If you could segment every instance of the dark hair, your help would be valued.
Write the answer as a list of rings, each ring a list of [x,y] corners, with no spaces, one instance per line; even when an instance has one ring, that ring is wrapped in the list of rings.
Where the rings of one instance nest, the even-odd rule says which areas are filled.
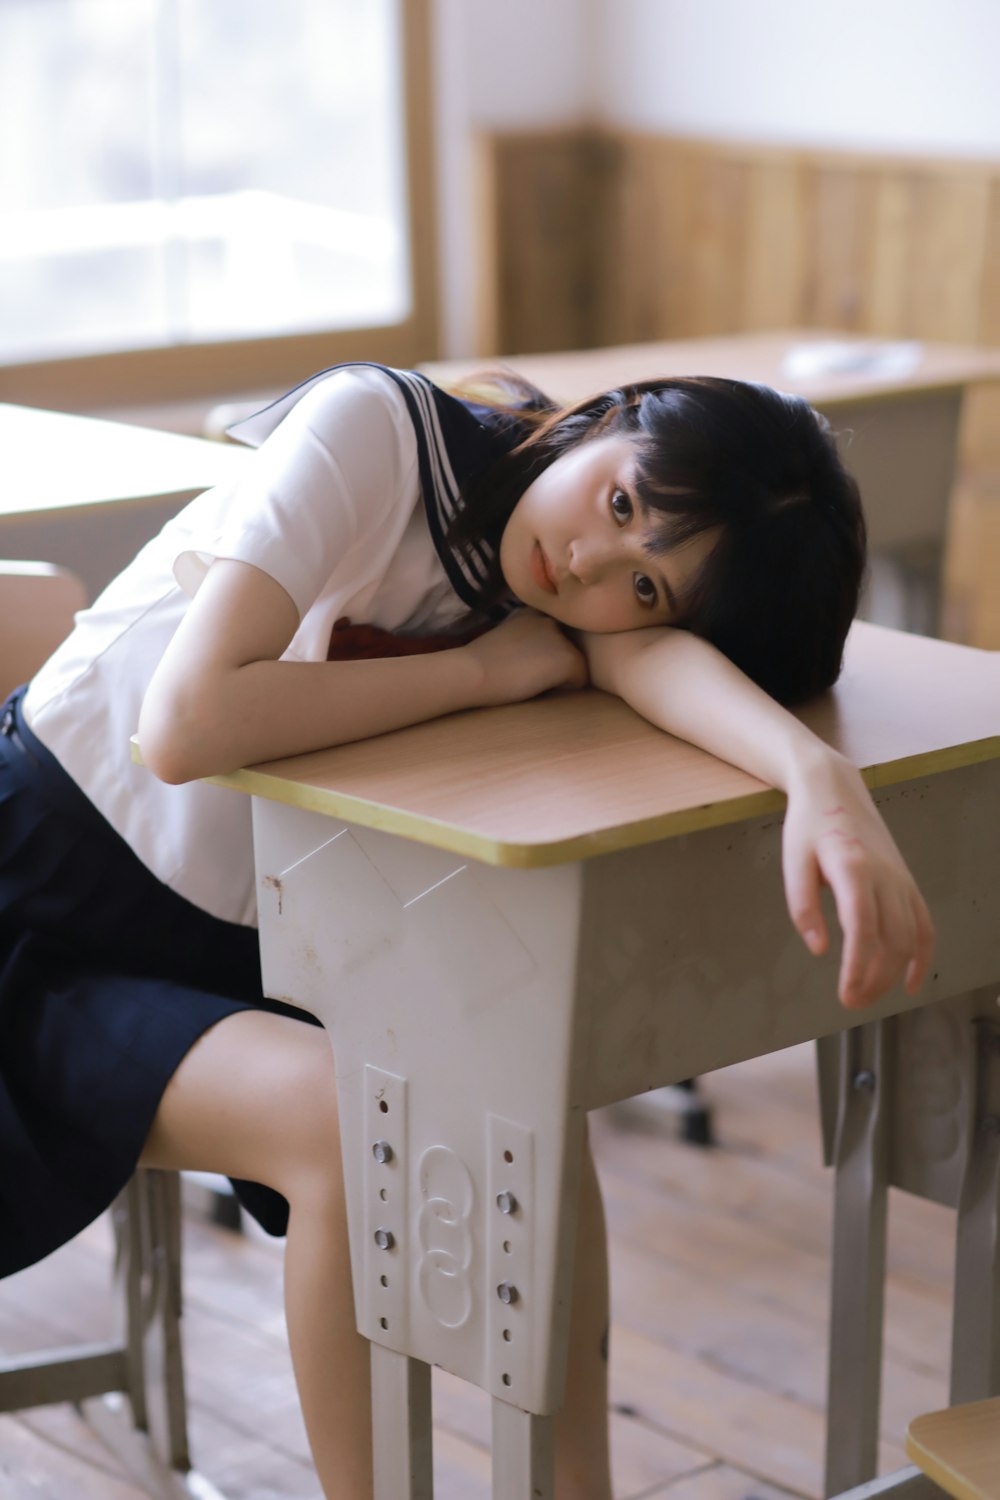
[[[464,488],[464,506],[448,536],[458,547],[484,537],[495,545],[521,494],[552,462],[584,440],[617,433],[634,433],[639,441],[635,483],[643,504],[664,519],[652,548],[662,552],[712,530],[720,535],[679,603],[678,625],[710,641],[751,678],[783,704],[796,704],[830,687],[840,673],[845,638],[858,606],[866,563],[866,530],[857,483],[842,464],[830,424],[802,398],[761,385],[715,377],[665,379],[628,385],[561,409],[528,383],[505,373],[488,375],[495,397],[484,398],[482,384],[456,393],[498,412],[510,413],[512,400],[528,436]],[[492,596],[495,603],[505,587],[497,564]]]

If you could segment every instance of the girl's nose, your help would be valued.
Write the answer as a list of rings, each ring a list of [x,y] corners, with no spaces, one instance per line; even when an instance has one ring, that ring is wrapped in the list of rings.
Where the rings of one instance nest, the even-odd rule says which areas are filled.
[[[613,549],[602,541],[585,538],[578,538],[571,543],[569,549],[569,563],[570,571],[581,584],[589,585],[600,581],[612,560]]]

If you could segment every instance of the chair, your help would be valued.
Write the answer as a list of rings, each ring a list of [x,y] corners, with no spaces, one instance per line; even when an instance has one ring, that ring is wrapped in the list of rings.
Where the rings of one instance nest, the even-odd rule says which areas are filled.
[[[1000,1396],[922,1415],[910,1422],[906,1440],[907,1454],[933,1481],[959,1500],[1000,1500]]]
[[[5,698],[11,691],[29,678],[64,639],[72,628],[75,613],[86,606],[87,598],[82,581],[68,570],[44,563],[0,561],[0,698]]]
[[[0,1361],[0,1413],[64,1401],[73,1401],[134,1478],[158,1500],[211,1500],[218,1493],[190,1468],[180,1331],[181,1297],[181,1231],[179,1175],[173,1173],[140,1170],[112,1206],[116,1250],[114,1271],[117,1337],[105,1344],[46,1351],[28,1360]],[[70,571],[44,563],[0,561],[0,699],[29,678],[69,633],[75,612],[87,605],[83,583]]]

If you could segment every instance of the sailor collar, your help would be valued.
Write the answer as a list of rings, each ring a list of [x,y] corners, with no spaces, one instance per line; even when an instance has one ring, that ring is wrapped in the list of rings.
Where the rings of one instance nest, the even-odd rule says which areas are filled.
[[[298,401],[318,383],[345,368],[375,368],[393,380],[403,395],[416,437],[421,493],[431,538],[452,587],[469,609],[482,610],[494,572],[498,535],[458,547],[447,540],[449,528],[463,506],[462,493],[469,480],[522,441],[527,429],[513,408],[509,413],[449,394],[420,372],[398,369],[367,361],[353,361],[332,366],[314,374],[264,408],[227,429],[227,435],[252,447],[259,447]],[[490,610],[494,618],[502,618],[515,607],[513,602]]]

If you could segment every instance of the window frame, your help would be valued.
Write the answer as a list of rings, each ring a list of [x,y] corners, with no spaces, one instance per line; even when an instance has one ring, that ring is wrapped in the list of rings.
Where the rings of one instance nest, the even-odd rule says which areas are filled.
[[[291,385],[314,370],[345,360],[362,359],[408,367],[438,355],[437,271],[431,87],[431,0],[399,0],[402,52],[404,147],[406,171],[412,309],[404,322],[371,328],[329,329],[309,333],[202,342],[0,364],[0,401],[75,411],[141,406],[259,392]]]

